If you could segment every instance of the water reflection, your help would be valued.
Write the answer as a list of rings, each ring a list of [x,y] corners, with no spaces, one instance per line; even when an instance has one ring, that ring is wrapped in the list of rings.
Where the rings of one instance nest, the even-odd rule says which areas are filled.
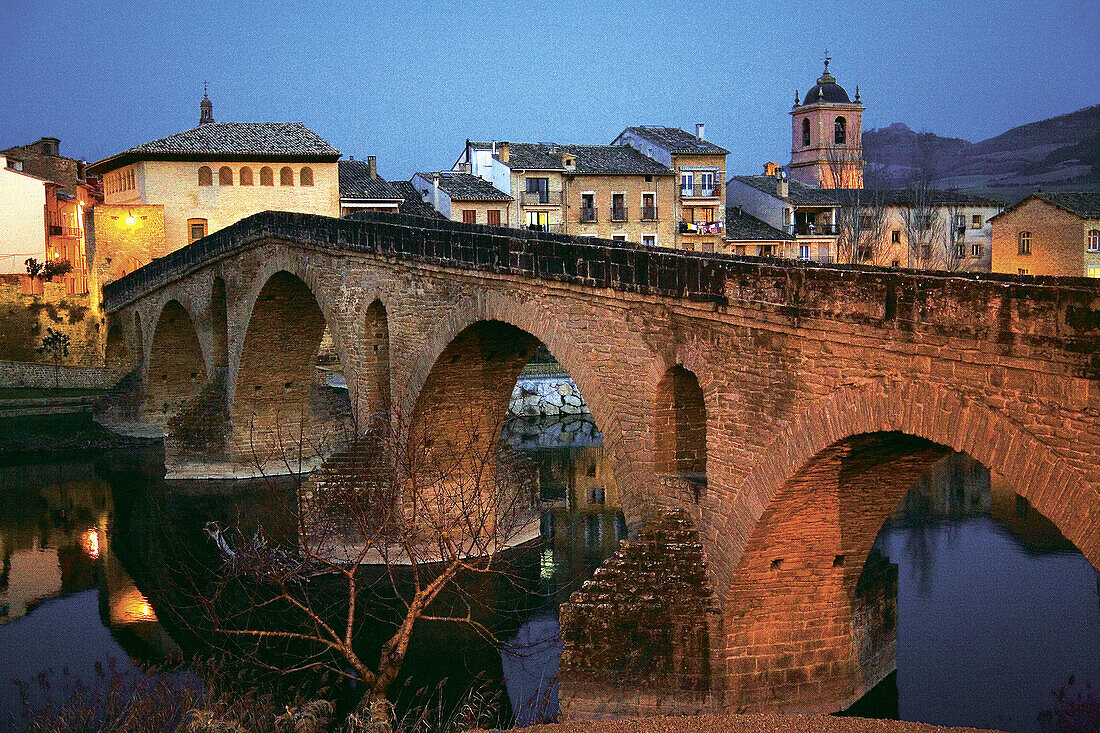
[[[860,658],[870,669],[898,665],[871,713],[932,722],[1035,731],[1052,704],[1052,691],[1069,678],[1100,680],[1100,577],[1052,525],[1002,480],[965,456],[955,455],[939,464],[915,485],[881,531],[857,589],[856,636]],[[264,529],[272,537],[290,541],[297,532],[288,509],[296,502],[294,480],[247,482],[164,482],[162,458],[155,452],[109,454],[98,461],[0,467],[0,664],[0,721],[18,713],[18,696],[8,680],[28,681],[49,667],[90,675],[96,661],[119,658],[121,671],[136,671],[132,663],[156,660],[198,644],[195,599],[181,591],[180,574],[218,562],[202,528],[211,519]],[[449,677],[457,695],[479,675],[504,696],[506,712],[521,723],[552,717],[557,708],[558,608],[615,551],[625,532],[618,489],[598,432],[588,416],[511,422],[504,438],[530,455],[539,472],[542,543],[516,551],[507,581],[477,586],[483,620],[510,644],[498,650],[472,632],[449,625],[426,625],[410,645],[402,697]]]

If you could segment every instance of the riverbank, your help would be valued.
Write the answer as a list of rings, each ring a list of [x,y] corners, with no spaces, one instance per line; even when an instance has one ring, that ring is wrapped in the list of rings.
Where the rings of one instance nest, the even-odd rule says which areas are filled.
[[[90,411],[77,411],[54,414],[45,413],[17,415],[7,414],[0,408],[0,459],[7,461],[17,461],[32,458],[36,461],[55,459],[65,459],[94,452],[148,446],[158,442],[160,438],[145,438],[120,435],[107,430],[93,419]],[[44,404],[50,400],[41,400]]]
[[[985,729],[936,726],[922,723],[824,715],[733,714],[729,715],[669,716],[538,725],[522,728],[523,733],[990,733]]]

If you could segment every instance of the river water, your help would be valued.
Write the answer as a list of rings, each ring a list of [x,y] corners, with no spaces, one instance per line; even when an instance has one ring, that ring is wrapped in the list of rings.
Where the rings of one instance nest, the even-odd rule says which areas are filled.
[[[1052,730],[1058,689],[1079,695],[1087,683],[1100,687],[1100,576],[1056,528],[1007,486],[966,456],[956,453],[920,479],[881,530],[875,548],[898,567],[897,671],[852,710],[864,715],[1018,731]],[[289,482],[164,482],[162,456],[155,450],[117,452],[80,460],[33,465],[0,465],[0,728],[18,725],[27,692],[32,708],[41,698],[40,674],[91,680],[98,665],[139,676],[147,666],[189,647],[186,605],[166,590],[180,567],[202,567],[213,551],[203,528],[211,520],[261,526],[274,538],[295,536],[285,510],[295,499]],[[553,717],[556,707],[558,606],[614,551],[626,532],[615,482],[594,425],[584,415],[561,419],[510,423],[504,436],[510,445],[526,452],[538,467],[542,502],[542,540],[517,551],[512,563],[514,582],[484,588],[487,623],[510,644],[504,651],[450,625],[426,629],[411,644],[402,695],[409,696],[445,677],[451,690],[469,688],[475,679],[500,694],[505,718],[522,724]],[[1090,696],[1100,705],[1100,688]]]

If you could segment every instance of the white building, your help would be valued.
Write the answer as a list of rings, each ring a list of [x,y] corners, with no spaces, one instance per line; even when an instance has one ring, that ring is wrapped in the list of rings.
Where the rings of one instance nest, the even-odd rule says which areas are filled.
[[[25,260],[32,257],[43,263],[46,257],[46,181],[8,167],[8,160],[0,155],[0,274],[26,274]]]

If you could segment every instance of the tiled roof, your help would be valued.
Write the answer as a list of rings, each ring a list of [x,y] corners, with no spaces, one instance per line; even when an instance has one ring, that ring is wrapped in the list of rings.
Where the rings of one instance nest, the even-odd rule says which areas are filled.
[[[627,145],[558,145],[547,149],[572,154],[576,159],[574,172],[578,174],[636,175],[672,175],[674,171]]]
[[[423,201],[422,196],[410,181],[395,181],[390,184],[400,192],[404,200],[399,206],[399,213],[437,219],[446,219],[443,215],[434,209],[432,205]]]
[[[658,126],[634,126],[627,129],[644,138],[674,153],[714,154],[727,155],[729,151],[708,141],[700,139],[695,135],[679,128]]]
[[[440,188],[447,193],[452,200],[463,201],[512,201],[512,197],[496,188],[492,184],[477,176],[467,173],[447,171],[439,172],[440,180]],[[419,175],[426,180],[431,181],[433,173],[420,173]]]
[[[400,200],[404,198],[402,193],[390,183],[378,177],[371,178],[368,173],[368,162],[359,160],[340,160],[338,164],[340,199],[351,199]]]
[[[874,196],[880,195],[885,205],[902,207],[911,206],[918,195],[923,195],[930,206],[958,206],[993,208],[1004,206],[1004,202],[984,196],[954,190],[938,189],[927,189],[921,194],[911,188],[874,189],[853,190],[847,189],[830,190],[838,202],[845,203],[854,200],[857,195],[864,201],[871,201]]]
[[[336,149],[303,124],[298,122],[284,123],[261,123],[226,122],[202,124],[192,129],[139,145],[89,166],[89,172],[101,173],[136,160],[149,159],[266,159],[337,160],[340,154]]]
[[[558,170],[564,170],[564,167],[559,159],[554,157],[548,152],[551,147],[538,143],[509,143],[509,159],[506,165],[513,169]],[[501,147],[498,142],[496,159],[500,160]]]
[[[788,201],[795,205],[812,206],[837,206],[837,198],[834,190],[817,188],[792,180],[788,180]],[[777,181],[774,176],[754,175],[740,175],[732,177],[733,179],[778,198],[777,189]]]
[[[738,207],[726,207],[726,239],[732,241],[760,241],[795,240],[794,236],[767,223],[745,212]]]
[[[1084,218],[1100,218],[1100,192],[1092,191],[1080,191],[1078,192],[1039,192],[1034,195],[1053,205],[1076,214]]]

